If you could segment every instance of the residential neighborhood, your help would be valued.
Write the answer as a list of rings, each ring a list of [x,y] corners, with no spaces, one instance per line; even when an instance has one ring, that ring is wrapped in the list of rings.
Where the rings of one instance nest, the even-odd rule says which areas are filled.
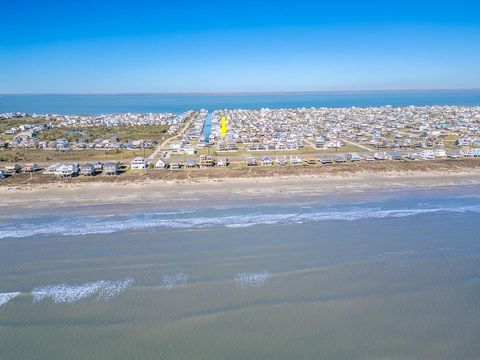
[[[188,111],[182,114],[125,114],[86,116],[19,114],[0,114],[0,122],[15,121],[17,125],[4,127],[0,143],[0,180],[24,172],[34,174],[38,172],[60,178],[70,178],[78,176],[120,175],[126,172],[171,171],[218,167],[297,166],[330,165],[356,162],[433,160],[440,159],[480,158],[480,107],[447,106],[399,107],[384,106],[367,108],[314,108],[243,110]],[[1,161],[2,155],[13,149],[30,148],[37,151],[74,152],[81,155],[83,150],[131,150],[135,156],[101,161],[83,160],[80,155],[73,161],[47,161],[40,164],[33,161],[16,162]],[[227,121],[227,130],[224,137],[220,131],[220,120],[223,115]],[[117,129],[122,129],[122,135],[112,135]],[[134,152],[143,149],[143,156]],[[51,138],[59,133],[64,137]],[[128,135],[136,139],[127,139]]]

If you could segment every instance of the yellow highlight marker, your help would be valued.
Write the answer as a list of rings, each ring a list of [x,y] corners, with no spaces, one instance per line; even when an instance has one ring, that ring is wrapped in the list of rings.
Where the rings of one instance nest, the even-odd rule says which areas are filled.
[[[221,134],[222,138],[225,138],[227,131],[227,120],[225,115],[222,115],[221,122]]]

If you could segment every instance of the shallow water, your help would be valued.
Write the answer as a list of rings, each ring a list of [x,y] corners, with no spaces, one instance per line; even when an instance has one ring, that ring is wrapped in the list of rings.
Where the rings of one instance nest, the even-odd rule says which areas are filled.
[[[36,213],[0,220],[0,359],[68,358],[73,359],[163,358],[180,359],[227,359],[397,358],[474,359],[480,354],[480,204],[479,187],[449,191],[396,193],[371,198],[313,199],[307,202],[232,205],[189,209],[166,209],[150,208],[147,212],[131,209],[92,215],[92,209],[76,209],[70,213]],[[109,232],[98,231],[100,224],[108,224]]]

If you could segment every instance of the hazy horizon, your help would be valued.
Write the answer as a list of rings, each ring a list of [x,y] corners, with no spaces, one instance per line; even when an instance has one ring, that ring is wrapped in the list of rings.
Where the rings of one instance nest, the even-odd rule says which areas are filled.
[[[41,2],[34,1],[5,3],[2,10],[10,16],[3,18],[0,36],[0,94],[63,93],[208,93],[354,91],[390,89],[463,89],[480,87],[480,23],[478,2],[463,0],[454,2],[430,0],[391,2],[341,0],[333,2],[303,0],[292,3],[267,1],[260,3],[249,0],[225,4],[214,0],[198,3],[189,0],[179,4],[143,0],[119,3],[84,1],[75,3],[48,0]],[[71,13],[81,20],[72,22]]]
[[[0,96],[45,95],[95,95],[99,96],[103,95],[112,96],[120,96],[127,95],[131,96],[140,95],[156,95],[193,96],[197,95],[204,96],[221,96],[255,95],[263,95],[316,94],[342,94],[371,93],[394,92],[447,92],[451,91],[458,92],[480,91],[480,87],[478,88],[417,88],[385,89],[339,90],[303,90],[305,91],[299,90],[257,91],[227,91],[221,92],[209,91],[205,92],[197,91],[174,92],[170,91],[156,92],[88,92],[43,92],[31,93],[27,92],[21,93],[0,93]]]

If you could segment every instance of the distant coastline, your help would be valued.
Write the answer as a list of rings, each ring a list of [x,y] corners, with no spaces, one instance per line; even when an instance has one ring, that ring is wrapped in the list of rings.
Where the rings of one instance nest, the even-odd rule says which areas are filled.
[[[71,94],[0,94],[0,113],[17,112],[43,114],[47,113],[72,115],[77,114],[83,114],[96,115],[110,113],[162,113],[167,112],[179,114],[189,110],[195,110],[206,109],[210,111],[222,109],[301,108],[321,107],[330,108],[365,107],[379,107],[389,105],[396,107],[440,105],[455,106],[480,106],[480,89],[464,89],[450,90],[446,89],[426,90],[405,89],[399,90],[320,91],[286,92],[254,92],[182,93],[161,93]]]

